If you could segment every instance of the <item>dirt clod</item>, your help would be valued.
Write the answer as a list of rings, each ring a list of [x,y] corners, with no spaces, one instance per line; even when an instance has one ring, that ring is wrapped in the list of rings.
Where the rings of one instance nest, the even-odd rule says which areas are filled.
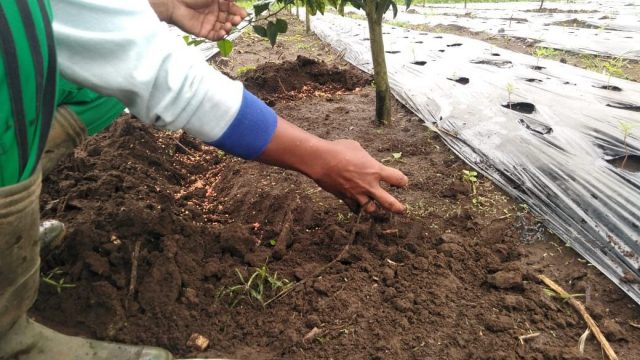
[[[523,279],[522,272],[518,271],[500,271],[496,273],[488,275],[486,280],[489,285],[502,289],[521,288]]]

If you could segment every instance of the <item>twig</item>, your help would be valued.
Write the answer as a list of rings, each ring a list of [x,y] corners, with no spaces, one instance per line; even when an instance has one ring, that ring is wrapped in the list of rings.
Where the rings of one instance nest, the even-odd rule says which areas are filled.
[[[590,332],[589,328],[587,328],[584,333],[580,336],[578,344],[578,347],[580,354],[583,354],[586,341],[591,332]]]
[[[559,294],[561,298],[566,300],[582,316],[589,328],[601,345],[610,360],[617,360],[618,358],[599,328],[595,322],[587,312],[583,304],[574,298],[561,287],[553,281],[544,275],[539,275],[538,278],[550,288],[554,291]]]
[[[531,339],[539,336],[542,334],[539,332],[534,332],[536,333],[525,334],[527,335],[518,336],[520,343],[524,345],[524,340]]]
[[[640,324],[632,322],[633,321],[628,321],[628,324],[633,327],[636,328],[640,329]]]
[[[342,250],[333,260],[322,267],[309,276],[296,283],[292,286],[284,290],[266,302],[265,302],[264,306],[267,306],[268,304],[281,298],[290,292],[299,288],[308,281],[317,277],[326,270],[342,259],[342,258],[347,252],[354,241],[359,223],[363,212],[363,208],[368,204],[364,204],[361,208],[351,231],[349,241]]]
[[[193,155],[193,152],[187,148],[182,144],[181,145],[180,141],[176,140],[176,145],[184,151],[184,152],[188,154]]]
[[[139,239],[134,246],[134,250],[131,256],[131,269],[130,284],[129,288],[128,297],[132,299],[135,292],[137,276],[138,264],[138,259],[140,251],[141,242]]]

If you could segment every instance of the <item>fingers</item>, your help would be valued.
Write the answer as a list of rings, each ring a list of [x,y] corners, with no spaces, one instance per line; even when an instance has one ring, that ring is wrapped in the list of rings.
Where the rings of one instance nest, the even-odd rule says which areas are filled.
[[[379,187],[379,188],[373,191],[371,195],[372,199],[376,201],[380,206],[389,211],[400,214],[405,211],[405,206],[393,196],[383,189]]]
[[[408,185],[408,178],[400,171],[391,167],[383,166],[381,170],[380,169],[381,180],[393,186],[400,187],[404,187]]]

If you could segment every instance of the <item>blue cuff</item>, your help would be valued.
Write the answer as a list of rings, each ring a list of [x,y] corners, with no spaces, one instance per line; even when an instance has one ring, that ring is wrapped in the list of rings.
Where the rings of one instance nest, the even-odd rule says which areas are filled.
[[[232,122],[223,134],[215,141],[208,143],[228,153],[250,160],[259,156],[269,144],[277,126],[277,116],[275,112],[262,101],[246,90],[244,90],[241,104],[238,113]]]

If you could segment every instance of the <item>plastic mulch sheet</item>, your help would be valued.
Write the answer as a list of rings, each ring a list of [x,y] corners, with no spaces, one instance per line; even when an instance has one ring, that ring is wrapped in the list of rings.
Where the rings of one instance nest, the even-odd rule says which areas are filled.
[[[640,84],[618,79],[609,79],[603,75],[555,62],[496,48],[487,43],[459,36],[437,33],[424,33],[386,26],[384,32],[389,78],[394,95],[425,121],[427,125],[440,133],[447,144],[464,160],[481,171],[517,199],[527,203],[532,210],[544,217],[547,226],[631,296],[640,304],[640,285],[633,280],[640,279],[640,174],[640,127],[627,137],[625,146],[620,122],[640,125]],[[372,72],[371,59],[366,22],[329,15],[312,17],[312,28],[319,36],[345,55],[346,60],[368,72]],[[618,167],[626,154],[630,155],[623,170]]]
[[[412,24],[441,25],[454,25],[463,27],[476,32],[480,31],[495,35],[530,39],[541,42],[537,46],[583,53],[640,60],[640,2],[635,3],[624,0],[601,0],[588,2],[564,3],[549,2],[544,8],[552,8],[560,12],[544,13],[535,12],[539,7],[539,3],[498,3],[486,4],[478,3],[470,4],[467,9],[462,9],[462,4],[446,7],[433,5],[426,7],[414,6],[407,12],[402,6],[395,20]],[[364,15],[364,12],[350,8],[346,11]],[[385,14],[386,22],[393,19],[390,11]]]

